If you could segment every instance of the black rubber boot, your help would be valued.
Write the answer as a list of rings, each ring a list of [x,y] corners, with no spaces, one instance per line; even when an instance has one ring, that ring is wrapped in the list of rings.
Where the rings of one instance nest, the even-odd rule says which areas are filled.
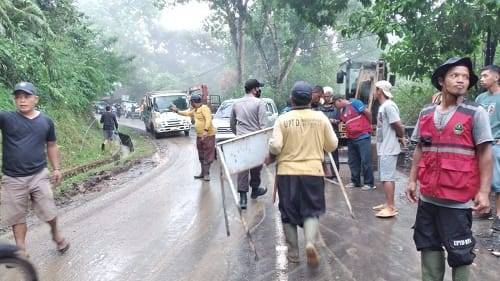
[[[239,193],[240,195],[240,208],[243,209],[247,209],[247,193],[245,192],[241,192]]]
[[[260,196],[265,194],[267,192],[267,188],[263,187],[260,187],[256,188],[252,188],[251,197],[253,199],[255,199]]]
[[[210,164],[204,164],[202,165],[203,175],[204,175],[203,178],[204,181],[210,181]]]

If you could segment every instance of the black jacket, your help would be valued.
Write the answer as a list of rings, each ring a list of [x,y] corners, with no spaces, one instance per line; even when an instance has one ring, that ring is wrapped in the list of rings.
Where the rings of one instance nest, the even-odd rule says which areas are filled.
[[[115,114],[111,112],[104,112],[101,116],[100,123],[104,124],[103,125],[103,130],[114,130],[115,128],[118,129],[118,123]]]

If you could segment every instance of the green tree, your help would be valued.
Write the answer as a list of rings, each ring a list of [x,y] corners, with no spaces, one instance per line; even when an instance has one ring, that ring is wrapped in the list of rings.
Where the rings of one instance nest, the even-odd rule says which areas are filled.
[[[244,37],[248,18],[248,11],[250,4],[250,0],[197,0],[200,2],[207,2],[212,13],[206,22],[207,29],[215,36],[219,38],[225,38],[226,36],[225,28],[229,28],[229,37],[233,50],[234,62],[236,63],[237,85],[242,85],[242,81],[244,65],[243,64],[244,60],[245,46],[246,41]],[[189,2],[193,0],[155,0],[157,6],[163,8],[170,4],[181,4]]]
[[[71,0],[47,1],[9,1],[0,2],[2,18],[1,23],[5,31],[4,35],[0,36],[0,84],[1,88],[10,88],[16,83],[22,80],[34,82],[43,94],[42,107],[53,108],[64,106],[77,111],[86,107],[101,94],[112,89],[114,82],[127,71],[129,59],[119,56],[112,51],[113,40],[109,40],[88,27],[81,15],[74,7]]]
[[[471,55],[481,50],[482,42],[486,42],[485,46],[489,46],[489,51],[485,58],[485,64],[492,63],[500,36],[500,30],[494,27],[500,26],[500,2],[495,0],[424,1],[399,0],[381,1],[377,0],[370,7],[352,14],[349,23],[345,27],[344,34],[352,34],[369,31],[377,35],[382,48],[389,43],[389,35],[397,36],[400,40],[390,47],[386,55],[391,64],[391,68],[402,74],[419,77],[428,76],[436,66],[449,57],[460,55]]]
[[[284,8],[276,5],[276,1],[261,1],[252,6],[247,34],[252,40],[260,56],[267,78],[274,92],[280,94],[283,92],[283,84],[293,67],[297,57],[301,51],[311,47],[312,39],[319,33],[318,29],[305,23],[297,17],[294,11],[289,8]]]

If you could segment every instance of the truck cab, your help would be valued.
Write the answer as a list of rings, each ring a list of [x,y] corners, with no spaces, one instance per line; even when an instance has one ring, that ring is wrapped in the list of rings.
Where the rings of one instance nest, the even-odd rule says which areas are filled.
[[[188,94],[181,92],[176,92],[160,91],[158,92],[150,92],[145,95],[142,116],[142,120],[143,120],[147,131],[152,133],[155,138],[159,138],[163,134],[170,132],[179,132],[183,131],[186,136],[188,136],[191,128],[191,118],[179,115],[171,111],[171,106],[174,105],[180,110],[187,110],[189,106]]]

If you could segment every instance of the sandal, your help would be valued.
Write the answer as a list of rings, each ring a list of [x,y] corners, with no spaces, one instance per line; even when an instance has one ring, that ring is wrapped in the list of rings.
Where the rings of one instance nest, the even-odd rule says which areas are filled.
[[[383,209],[374,215],[377,217],[382,218],[391,218],[397,215],[398,213],[397,209],[393,208],[389,208],[387,207]]]
[[[373,211],[380,211],[385,208],[386,208],[386,204],[384,203],[382,204],[380,204],[373,207],[372,208]]]
[[[61,241],[57,242],[56,243],[57,246],[56,247],[57,251],[62,254],[63,253],[64,253],[70,248],[70,244],[64,237]]]
[[[29,255],[25,249],[20,249],[15,252],[15,253],[17,257],[25,259],[29,259],[30,256]]]

